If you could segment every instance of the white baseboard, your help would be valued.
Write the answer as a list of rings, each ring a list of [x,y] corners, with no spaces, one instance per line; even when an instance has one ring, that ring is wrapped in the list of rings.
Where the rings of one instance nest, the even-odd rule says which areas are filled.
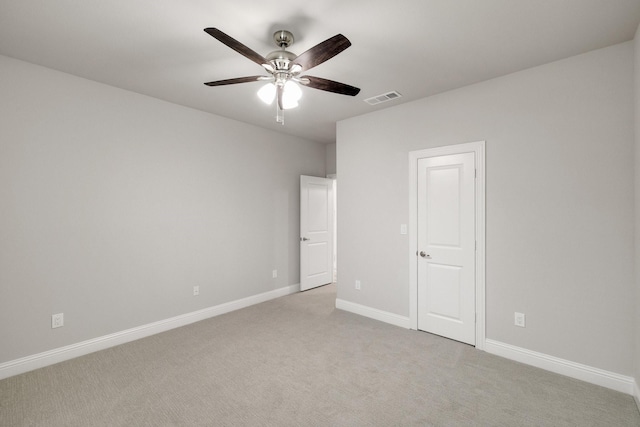
[[[633,378],[615,373],[596,368],[529,350],[492,340],[486,338],[485,343],[485,351],[503,357],[573,378],[601,386],[631,395],[634,395],[634,384],[635,390],[636,401],[638,401],[638,387]]]
[[[340,299],[336,299],[336,308],[366,317],[404,328],[410,329],[410,321],[408,317],[402,316],[366,306],[354,303]]]
[[[119,345],[203,320],[283,296],[295,293],[300,291],[300,285],[296,284],[237,300],[200,310],[144,325],[55,349],[0,364],[0,379],[6,378],[101,350]]]

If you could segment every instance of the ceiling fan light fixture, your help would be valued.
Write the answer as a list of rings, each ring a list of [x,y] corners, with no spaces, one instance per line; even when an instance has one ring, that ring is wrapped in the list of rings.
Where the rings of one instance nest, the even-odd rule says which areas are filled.
[[[288,80],[284,85],[282,95],[282,109],[290,109],[295,108],[299,105],[298,102],[302,96],[302,91],[298,84],[290,80]],[[258,97],[267,105],[271,105],[276,97],[276,85],[273,83],[268,83],[261,87],[257,93]]]
[[[291,109],[296,107],[299,105],[298,102],[302,96],[302,91],[298,84],[290,80],[285,83],[283,90],[283,109]]]
[[[276,86],[272,83],[268,83],[262,87],[257,93],[258,96],[264,103],[268,105],[272,104],[275,98],[276,94]]]

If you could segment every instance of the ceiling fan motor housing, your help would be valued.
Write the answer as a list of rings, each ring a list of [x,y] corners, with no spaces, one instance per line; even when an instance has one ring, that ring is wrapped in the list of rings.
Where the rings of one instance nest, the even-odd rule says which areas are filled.
[[[278,50],[270,53],[265,57],[273,67],[277,71],[288,71],[293,62],[297,57],[294,53],[284,50]]]

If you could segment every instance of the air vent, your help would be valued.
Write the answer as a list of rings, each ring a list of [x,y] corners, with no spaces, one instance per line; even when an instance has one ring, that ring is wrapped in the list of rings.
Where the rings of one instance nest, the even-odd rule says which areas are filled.
[[[399,92],[395,91],[392,91],[387,93],[372,97],[364,100],[366,102],[371,105],[374,105],[396,99],[402,96]]]

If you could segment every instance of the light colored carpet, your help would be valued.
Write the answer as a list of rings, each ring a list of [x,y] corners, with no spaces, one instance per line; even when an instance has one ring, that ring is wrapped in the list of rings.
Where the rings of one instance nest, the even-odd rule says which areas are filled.
[[[456,342],[425,333],[406,330],[335,309],[335,285],[325,287],[271,301],[154,336],[0,381],[0,425],[5,426],[418,426],[640,426],[640,414],[631,396],[497,357]]]

